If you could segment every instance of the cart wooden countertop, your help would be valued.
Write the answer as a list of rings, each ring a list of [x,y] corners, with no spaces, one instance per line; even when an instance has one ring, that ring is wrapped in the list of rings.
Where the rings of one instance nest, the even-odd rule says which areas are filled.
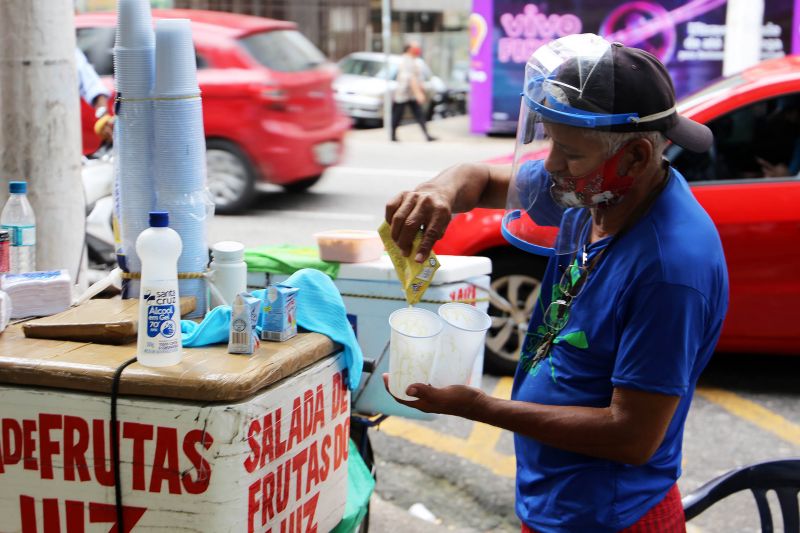
[[[153,368],[134,363],[124,370],[120,381],[119,394],[208,402],[230,402],[241,401],[337,351],[337,345],[326,336],[315,333],[300,333],[296,337],[281,343],[264,341],[252,356],[228,354],[226,344],[197,348],[186,348],[181,363],[171,367]],[[26,338],[20,325],[12,325],[0,335],[0,384],[46,387],[105,393],[111,393],[113,376],[118,366],[136,355],[136,343],[119,346],[90,343]]]

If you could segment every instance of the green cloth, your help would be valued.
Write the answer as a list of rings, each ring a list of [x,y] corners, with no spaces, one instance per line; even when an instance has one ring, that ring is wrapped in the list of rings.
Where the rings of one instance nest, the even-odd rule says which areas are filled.
[[[350,533],[356,531],[367,513],[370,498],[375,485],[375,481],[358,451],[356,444],[351,438],[349,445],[348,466],[348,490],[344,514],[340,523],[330,533]]]
[[[309,246],[273,245],[244,250],[244,259],[247,265],[248,271],[290,275],[301,269],[308,268],[320,270],[334,280],[338,275],[340,266],[338,262],[328,262],[320,259],[318,247]]]

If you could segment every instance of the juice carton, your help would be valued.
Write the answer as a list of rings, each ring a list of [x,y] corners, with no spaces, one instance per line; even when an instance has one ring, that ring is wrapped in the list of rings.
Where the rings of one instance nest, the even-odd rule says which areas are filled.
[[[267,287],[264,293],[260,318],[262,331],[261,336],[262,340],[277,341],[285,341],[297,335],[296,304],[295,296],[299,289],[278,284]]]
[[[236,295],[232,308],[231,327],[230,325],[228,352],[232,354],[244,354],[248,355],[253,354],[258,345],[258,338],[256,332],[256,327],[261,310],[261,300],[246,292],[243,292]]]

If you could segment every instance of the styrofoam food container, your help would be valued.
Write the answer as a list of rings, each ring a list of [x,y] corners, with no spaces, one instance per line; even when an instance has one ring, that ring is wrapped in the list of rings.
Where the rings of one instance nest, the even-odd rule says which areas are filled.
[[[314,233],[320,252],[320,258],[325,261],[332,261],[350,263],[364,262],[378,259],[384,251],[384,246],[377,231],[353,230],[333,230]]]

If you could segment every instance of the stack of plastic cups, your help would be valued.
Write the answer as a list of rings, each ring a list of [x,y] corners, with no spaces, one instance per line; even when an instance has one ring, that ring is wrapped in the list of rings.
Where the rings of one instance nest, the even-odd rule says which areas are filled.
[[[140,232],[149,227],[148,215],[155,207],[155,191],[153,179],[153,103],[151,99],[155,73],[155,39],[153,30],[150,4],[148,0],[118,0],[116,41],[114,51],[115,81],[118,103],[116,110],[117,120],[115,126],[116,206],[121,236],[120,264],[127,272],[141,272],[141,263],[135,251],[135,242]],[[126,283],[123,295],[127,297],[139,297],[139,282]]]
[[[208,261],[206,229],[210,211],[206,190],[205,142],[200,92],[197,80],[195,52],[192,40],[190,21],[186,19],[167,19],[156,22],[156,80],[154,90],[155,187],[157,208],[170,213],[170,226],[179,233],[183,242],[183,252],[178,261],[178,273],[201,273],[205,271]],[[205,315],[207,304],[207,294],[204,279],[181,279],[179,285],[180,296],[194,296],[197,300],[196,311],[188,317]]]

